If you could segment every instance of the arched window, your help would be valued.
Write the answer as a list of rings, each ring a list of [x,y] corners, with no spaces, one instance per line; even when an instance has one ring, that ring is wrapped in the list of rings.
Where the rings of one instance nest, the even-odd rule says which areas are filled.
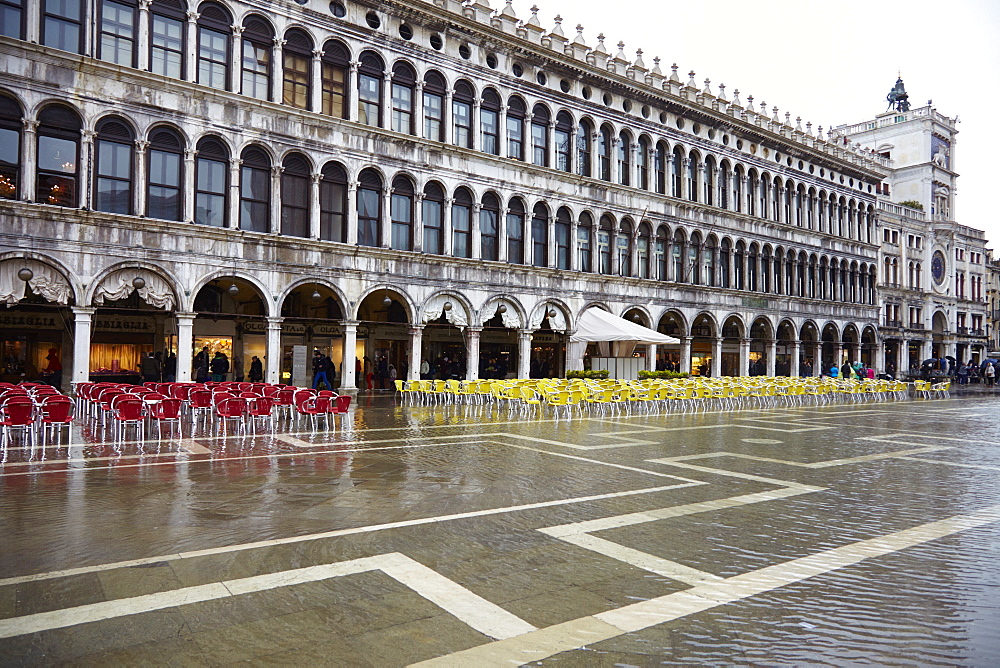
[[[240,211],[240,229],[258,232],[270,232],[271,171],[270,157],[260,148],[251,146],[245,149],[241,156]]]
[[[698,154],[693,153],[688,156],[687,163],[687,188],[688,200],[696,202],[699,200],[699,191],[698,174],[700,167],[700,158]]]
[[[673,149],[671,170],[672,176],[672,182],[671,195],[676,198],[682,197],[682,172],[684,156],[681,147],[678,146]]]
[[[687,282],[697,285],[701,284],[702,272],[701,274],[700,254],[703,244],[701,236],[698,232],[693,233],[687,246],[687,256],[685,260],[686,270],[685,278]]]
[[[800,184],[795,190],[794,207],[795,226],[802,227],[803,223],[803,209],[805,201],[805,196],[804,194],[805,190],[804,185]]]
[[[493,193],[487,193],[483,196],[480,210],[481,252],[481,259],[494,261],[499,259],[499,226],[500,204],[498,199]]]
[[[413,185],[407,177],[398,176],[392,182],[392,188],[390,209],[391,227],[391,238],[390,247],[394,250],[400,250],[407,251],[412,249],[413,215]]]
[[[391,92],[392,115],[391,120],[391,129],[401,134],[414,134],[414,104],[413,100],[416,77],[414,69],[408,63],[400,61],[394,64],[392,69]],[[438,122],[440,126],[440,112]]]
[[[748,170],[746,193],[746,213],[751,216],[757,216],[757,198],[760,187],[760,182],[754,169]]]
[[[570,239],[572,223],[569,210],[564,207],[558,210],[556,217],[554,226],[555,246],[555,268],[566,270],[570,269]]]
[[[637,273],[639,278],[647,279],[650,278],[650,257],[651,235],[650,229],[648,224],[644,223],[639,226],[639,232],[637,242],[637,263],[638,261]]]
[[[357,194],[358,228],[358,244],[362,246],[377,247],[381,244],[381,202],[382,180],[378,173],[371,169],[364,169],[359,176],[359,184]]]
[[[441,74],[432,71],[425,74],[422,102],[423,106],[424,126],[422,130],[424,138],[433,141],[444,141],[444,102],[446,89],[445,82]],[[471,119],[471,104],[464,122],[468,123]],[[463,145],[456,140],[456,145],[463,146]],[[464,138],[468,141],[468,137]]]
[[[663,281],[668,280],[667,267],[668,230],[661,226],[658,230],[654,245],[654,259],[655,275],[651,277]]]
[[[548,266],[548,236],[549,214],[545,204],[539,203],[534,206],[531,227],[532,253],[532,265],[539,267],[544,267]]]
[[[716,241],[714,236],[709,236],[706,240],[703,248],[701,252],[701,272],[702,284],[712,287],[717,286],[715,271]]]
[[[603,180],[610,181],[611,177],[611,161],[612,139],[611,129],[607,126],[602,126],[598,138],[597,154],[598,156],[598,177]]]
[[[283,66],[282,97],[283,103],[301,109],[311,109],[311,83],[312,75],[311,71],[313,43],[308,34],[299,29],[291,29],[285,33],[285,44],[282,52]]]
[[[183,0],[162,0],[150,5],[150,52],[149,66],[152,73],[179,79],[185,77],[186,27],[186,7]]]
[[[605,215],[601,217],[597,236],[598,256],[598,269],[600,274],[611,274],[611,237],[614,227],[614,223],[609,216]]]
[[[758,248],[756,244],[751,244],[746,257],[746,290],[753,292],[758,291]]]
[[[40,33],[42,45],[52,48],[75,53],[82,53],[83,49],[84,20],[86,16],[83,0],[42,0],[41,5],[41,28]],[[28,0],[35,2],[39,0]]]
[[[718,207],[729,210],[730,206],[730,194],[732,186],[732,173],[728,162],[722,161],[719,174],[718,201]]]
[[[581,120],[576,136],[578,156],[577,173],[578,175],[590,177],[592,174],[591,162],[592,158],[591,138],[593,133],[593,127],[589,121],[585,120]]]
[[[23,0],[0,0],[0,32],[0,36],[9,37],[15,39],[24,39],[24,23]]]
[[[229,57],[229,42],[231,28],[233,21],[228,12],[217,4],[206,4],[199,6],[198,31],[198,83],[219,90],[228,90]]]
[[[452,211],[452,256],[466,258],[471,257],[471,221],[473,201],[471,193],[465,188],[456,189]]]
[[[151,218],[176,221],[181,220],[181,211],[183,141],[176,131],[166,128],[158,128],[151,131],[147,155],[148,165],[146,215]]]
[[[468,81],[461,80],[456,83],[453,95],[453,124],[454,142],[456,146],[470,149],[474,147],[474,140],[472,124],[472,112],[475,98],[474,89]]]
[[[719,258],[719,286],[727,289],[732,287],[730,277],[730,268],[732,260],[732,252],[731,243],[728,239],[724,239],[721,244]]]
[[[644,137],[639,138],[636,156],[636,186],[644,190],[649,190],[649,172],[648,168],[649,148],[649,141]]]
[[[423,252],[433,254],[441,254],[443,250],[443,221],[444,193],[440,186],[432,182],[425,185],[422,207],[423,245]]]
[[[54,105],[44,109],[38,116],[37,146],[36,202],[61,206],[78,207],[79,147],[81,121],[75,112],[65,107]]]
[[[807,193],[805,201],[806,213],[805,220],[806,218],[806,225],[808,229],[815,229],[815,217],[816,195],[814,189],[810,188]]]
[[[332,162],[324,166],[320,183],[320,239],[341,242],[347,242],[346,216],[347,208],[347,173],[343,166]]]
[[[506,231],[508,251],[508,262],[514,264],[524,264],[524,238],[525,208],[520,198],[513,198],[508,205],[508,213],[506,219]]]
[[[281,217],[280,234],[307,238],[310,236],[309,213],[310,189],[310,178],[311,170],[308,162],[303,155],[291,154],[284,159],[281,180]]]
[[[654,155],[655,185],[655,193],[666,195],[667,171],[667,148],[665,142],[657,142]]]
[[[544,105],[536,104],[533,109],[531,123],[532,164],[539,166],[547,167],[549,163],[548,128],[550,117],[548,109]]]
[[[732,190],[732,203],[736,212],[744,212],[743,190],[744,180],[744,171],[742,166],[737,165],[733,171]]]
[[[703,193],[703,202],[710,206],[716,206],[715,189],[715,180],[716,164],[714,159],[710,156],[705,159],[704,166]]]
[[[20,193],[21,135],[23,125],[21,108],[14,100],[5,96],[0,96],[0,198],[11,199],[18,199]]]
[[[222,227],[226,226],[229,172],[229,154],[224,144],[217,139],[208,137],[199,141],[197,145],[195,205],[195,222],[199,224]]]
[[[772,292],[771,275],[771,250],[769,246],[764,246],[760,259],[760,272],[762,280],[760,284],[760,290],[765,293]]]
[[[111,213],[126,214],[132,213],[133,193],[133,155],[134,139],[131,129],[121,121],[113,119],[106,119],[98,123],[96,141],[96,176],[94,184],[94,206],[95,210]]]
[[[360,123],[378,127],[382,125],[381,112],[382,86],[384,67],[382,59],[376,54],[370,51],[362,54],[358,72],[359,82],[358,119]]]
[[[683,232],[679,229],[674,232],[671,250],[671,260],[673,271],[673,282],[684,282],[685,278],[684,255],[684,249],[685,241]]]
[[[100,28],[98,58],[103,61],[127,67],[136,67],[136,23],[138,12],[138,0],[102,0],[99,4],[99,24]],[[72,4],[72,0],[63,0],[62,5]],[[55,5],[51,0],[47,0],[46,5]],[[0,10],[5,19],[5,13]]]
[[[735,249],[733,261],[733,267],[734,283],[733,288],[739,290],[746,290],[746,285],[745,272],[747,257],[745,246],[743,241],[738,241]]]
[[[572,171],[571,156],[572,119],[569,113],[565,111],[561,111],[557,114],[554,132],[554,137],[556,161],[555,166],[559,171],[570,173]]]
[[[260,17],[247,17],[244,23],[241,46],[241,63],[242,79],[241,90],[242,94],[258,99],[265,100],[270,100],[271,52],[273,44],[274,35],[270,25]]]
[[[632,145],[631,136],[627,131],[622,131],[619,135],[618,139],[617,154],[617,174],[619,184],[627,186],[631,185],[631,161]]]
[[[616,237],[617,267],[619,276],[632,276],[631,260],[632,226],[630,221],[624,220],[621,224]]]
[[[577,252],[577,267],[579,271],[588,272],[592,271],[591,253],[593,229],[593,219],[589,213],[583,212],[580,216],[578,224],[576,244]]]
[[[508,101],[508,108],[506,122],[507,150],[507,157],[518,160],[524,160],[524,119],[526,112],[525,102],[519,97],[513,96]]]
[[[769,217],[770,181],[768,174],[764,173],[760,178],[755,191],[758,196],[756,213],[762,218],[768,219]]]
[[[326,43],[323,51],[321,73],[322,113],[328,115],[339,118],[348,118],[347,78],[349,70],[350,55],[346,46],[335,40],[331,40]]]
[[[480,114],[480,118],[482,138],[482,151],[491,155],[499,155],[500,144],[499,139],[499,113],[501,105],[500,97],[494,89],[486,88],[483,93]]]

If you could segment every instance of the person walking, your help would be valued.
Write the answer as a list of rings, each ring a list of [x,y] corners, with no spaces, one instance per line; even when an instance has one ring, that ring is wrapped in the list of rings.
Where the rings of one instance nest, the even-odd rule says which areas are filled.
[[[140,373],[144,382],[159,382],[161,369],[160,364],[151,350],[140,360]]]
[[[176,381],[177,363],[177,358],[176,353],[170,352],[164,361],[163,372],[165,382],[171,383]]]
[[[320,382],[324,382],[328,390],[331,386],[330,381],[327,375],[327,371],[324,362],[323,355],[319,350],[315,350],[312,365],[314,375],[312,389],[319,389],[318,387]]]
[[[48,363],[43,372],[51,375],[49,379],[49,384],[58,389],[61,388],[62,380],[62,365],[58,355],[58,349],[49,347],[46,359]]]
[[[243,358],[239,355],[234,355],[232,362],[233,378],[234,381],[241,382],[245,380]]]
[[[225,381],[227,375],[230,369],[230,364],[228,359],[225,354],[220,351],[216,353],[210,364],[210,369],[213,382],[220,382]]]
[[[263,382],[263,366],[261,361],[258,356],[252,356],[249,374],[249,382]]]
[[[988,387],[991,388],[994,386],[995,376],[995,369],[992,363],[987,362],[984,369],[984,375]]]
[[[209,365],[210,363],[209,350],[208,346],[204,346],[201,352],[196,355],[193,361],[193,365],[195,373],[195,378],[196,382],[203,383],[208,379]]]

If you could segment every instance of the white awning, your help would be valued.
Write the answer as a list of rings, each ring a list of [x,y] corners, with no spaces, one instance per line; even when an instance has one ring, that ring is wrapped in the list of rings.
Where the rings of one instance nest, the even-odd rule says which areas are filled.
[[[598,308],[590,308],[581,315],[577,324],[577,331],[570,337],[570,341],[591,342],[614,341],[632,341],[640,343],[663,344],[680,344],[680,339],[662,334]]]

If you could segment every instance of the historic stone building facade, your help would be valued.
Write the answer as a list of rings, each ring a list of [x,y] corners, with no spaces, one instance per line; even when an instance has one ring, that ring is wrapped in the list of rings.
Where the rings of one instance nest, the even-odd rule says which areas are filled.
[[[879,189],[879,212],[881,231],[880,278],[879,289],[883,312],[879,333],[884,343],[886,363],[900,369],[917,366],[927,357],[982,361],[988,351],[990,314],[986,291],[988,282],[986,238],[983,231],[955,222],[957,122],[929,105],[913,108],[906,102],[866,122],[835,128],[835,135],[851,146],[863,148],[891,161],[886,179]],[[905,94],[902,80],[898,80],[893,90]]]
[[[357,387],[355,369],[390,364],[416,378],[425,359],[465,374],[558,374],[583,362],[565,357],[566,337],[585,308],[602,308],[680,338],[679,347],[644,351],[648,365],[669,357],[685,369],[711,374],[794,373],[856,358],[883,367],[876,282],[880,248],[877,190],[888,172],[889,159],[826,139],[821,129],[726,90],[624,55],[564,34],[485,3],[294,0],[77,0],[22,2],[4,0],[0,105],[0,293],[8,306],[0,315],[6,373],[32,372],[55,347],[75,381],[133,368],[143,350],[177,350],[177,379],[190,378],[192,354],[204,346],[228,352],[248,365],[252,355],[264,359],[268,380],[302,381],[304,352],[319,347],[333,356],[344,388]]]

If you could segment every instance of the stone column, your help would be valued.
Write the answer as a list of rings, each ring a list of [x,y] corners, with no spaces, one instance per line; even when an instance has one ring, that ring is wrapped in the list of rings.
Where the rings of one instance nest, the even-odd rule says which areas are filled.
[[[312,52],[311,66],[309,75],[310,79],[309,98],[309,109],[314,112],[322,113],[322,59],[323,51],[315,48]],[[345,87],[350,84],[345,83]]]
[[[380,102],[381,122],[379,128],[392,130],[391,114],[392,110],[392,76],[391,71],[387,71],[383,74],[382,91]]]
[[[194,347],[193,326],[197,313],[184,313],[178,312],[174,314],[177,325],[177,359],[176,382],[187,382],[191,380],[192,362],[194,355]]]
[[[20,196],[21,201],[31,202],[35,200],[35,177],[37,166],[37,133],[38,121],[25,119],[23,123],[23,143],[24,167],[21,171],[22,182]],[[29,7],[34,6],[34,3],[28,3]]]
[[[800,341],[796,339],[789,341],[788,346],[790,350],[789,376],[793,377],[800,377],[801,355]]]
[[[94,150],[94,140],[96,136],[96,131],[85,129],[81,131],[82,141],[80,154],[81,158],[80,179],[78,189],[79,206],[86,211],[92,209],[93,175],[95,163]]]
[[[452,102],[453,98],[453,92],[449,88],[445,93],[442,105],[442,121],[444,133],[444,143],[450,145],[454,144],[454,131]]]
[[[480,327],[467,327],[465,332],[466,344],[466,379],[472,381],[479,379],[480,337],[482,330]]]
[[[348,80],[345,84],[347,94],[345,104],[347,108],[347,120],[357,122],[359,117],[359,106],[360,102],[359,97],[359,61],[351,61],[349,69]]]
[[[414,194],[414,199],[412,219],[413,239],[412,247],[415,252],[423,252],[422,244],[424,235],[423,227],[422,206],[425,196],[423,192],[418,192]]]
[[[185,81],[196,82],[198,74],[197,61],[197,50],[198,38],[197,21],[200,15],[197,11],[188,11],[186,14],[186,23],[185,27],[186,35],[183,73]]]
[[[392,188],[387,184],[382,187],[381,196],[382,199],[379,214],[380,229],[381,231],[379,245],[383,248],[391,248],[391,230],[392,226],[391,213],[391,202]]]
[[[137,68],[141,71],[149,71],[149,66],[150,37],[149,32],[150,23],[149,6],[153,0],[139,0],[138,7],[138,24],[136,48],[137,50]]]
[[[471,143],[470,150],[480,151],[482,145],[480,127],[480,120],[481,100],[477,97],[473,102],[471,111],[470,126]]]
[[[320,239],[320,183],[323,177],[322,173],[315,173],[310,175],[310,204],[308,212],[309,224],[309,237],[312,239]]]
[[[357,391],[356,374],[356,345],[357,329],[358,323],[355,321],[344,320],[342,323],[343,327],[343,331],[341,381],[340,389],[343,391]]]
[[[269,213],[269,232],[275,234],[281,233],[281,225],[282,179],[283,167],[279,165],[274,165],[271,169],[271,187]]]
[[[751,339],[744,338],[740,340],[739,365],[738,376],[749,376],[750,352]]]
[[[231,26],[232,33],[231,38],[231,65],[229,74],[230,78],[228,90],[234,92],[241,92],[242,52],[242,41],[241,36],[244,28],[238,25]],[[196,49],[197,41],[188,48]]]
[[[281,335],[281,324],[284,318],[278,317],[266,317],[267,326],[266,339],[265,381],[272,384],[276,384],[280,382],[280,376],[282,356]]]
[[[346,243],[353,245],[357,245],[358,241],[357,204],[358,188],[360,184],[357,180],[348,182],[347,207],[347,211],[345,211],[346,239]]]
[[[501,104],[498,112],[497,149],[497,157],[508,157],[507,130],[506,125],[508,106]]]
[[[609,153],[609,181],[612,183],[619,183],[618,166],[617,155],[618,151],[618,147],[621,138],[616,136],[611,138],[610,144],[607,148]]]
[[[240,229],[240,223],[241,167],[243,161],[237,157],[230,159],[229,191],[230,190],[228,205],[228,219],[224,226],[233,229]]]
[[[147,180],[148,165],[146,154],[150,142],[145,140],[139,140],[135,142],[135,178],[133,182],[135,185],[133,196],[134,213],[139,216],[145,216],[147,213]]]
[[[520,329],[518,332],[518,351],[517,378],[528,378],[530,374],[531,339],[532,331],[525,329]]]
[[[578,271],[581,269],[580,265],[578,247],[578,242],[579,220],[575,216],[571,221],[570,225],[569,242],[569,269],[573,271]]]
[[[498,232],[498,253],[497,257],[499,262],[507,262],[508,258],[508,247],[506,235],[506,221],[509,210],[501,204],[501,207],[498,216],[497,226]]]
[[[765,341],[766,369],[767,376],[771,377],[775,377],[776,357],[776,353],[777,343],[775,339],[769,339]]]
[[[885,356],[885,341],[876,341],[874,345],[874,359],[873,361],[876,373],[877,374],[885,372],[886,367]]]
[[[414,127],[416,136],[424,138],[424,123],[425,117],[423,99],[423,94],[424,82],[421,80],[416,80],[414,88],[413,102],[414,110]],[[441,114],[444,115],[444,109]],[[438,138],[429,138],[435,140]]]
[[[74,333],[73,362],[71,382],[74,389],[78,383],[89,381],[89,371],[91,338],[92,318],[97,308],[89,307],[73,307],[72,311],[74,315]]]
[[[482,207],[481,202],[475,202],[472,207],[470,223],[471,230],[470,239],[471,248],[470,249],[470,257],[477,260],[482,258],[481,245],[482,232],[481,227],[481,213]]]
[[[183,186],[181,194],[182,198],[182,221],[189,223],[193,223],[195,218],[195,172],[197,151],[190,149],[184,149],[183,177]]]
[[[546,242],[547,256],[545,266],[549,268],[553,268],[556,267],[556,252],[555,229],[555,218],[553,214],[548,220],[546,226]]]
[[[577,135],[579,131],[579,125],[573,125],[570,130],[569,149],[568,153],[569,167],[569,173],[576,174],[579,172],[578,164],[579,156],[579,150],[577,138]],[[575,235],[574,237],[574,245],[575,243]]]
[[[689,373],[691,372],[691,350],[692,336],[683,336],[679,337],[681,341],[680,348],[680,367],[679,371]]]
[[[442,254],[446,256],[451,256],[453,249],[452,224],[452,207],[454,203],[454,198],[445,197],[442,209]]]
[[[651,344],[646,344],[646,371],[656,371],[657,344]]]
[[[29,2],[24,3],[25,11],[25,22],[26,30],[25,37],[27,42],[36,44],[40,42],[40,27],[41,23],[40,18],[41,6],[42,2]]]
[[[839,367],[843,364],[843,347],[841,342],[835,341],[832,346],[832,358],[830,361],[831,365],[835,365]]]
[[[422,334],[424,327],[423,325],[411,325],[408,330],[410,335],[409,364],[407,375],[407,380],[420,380],[420,368],[422,364]]]
[[[724,339],[721,337],[715,337],[712,341],[712,352],[711,373],[713,377],[718,377],[722,376],[722,363],[723,345]]]

